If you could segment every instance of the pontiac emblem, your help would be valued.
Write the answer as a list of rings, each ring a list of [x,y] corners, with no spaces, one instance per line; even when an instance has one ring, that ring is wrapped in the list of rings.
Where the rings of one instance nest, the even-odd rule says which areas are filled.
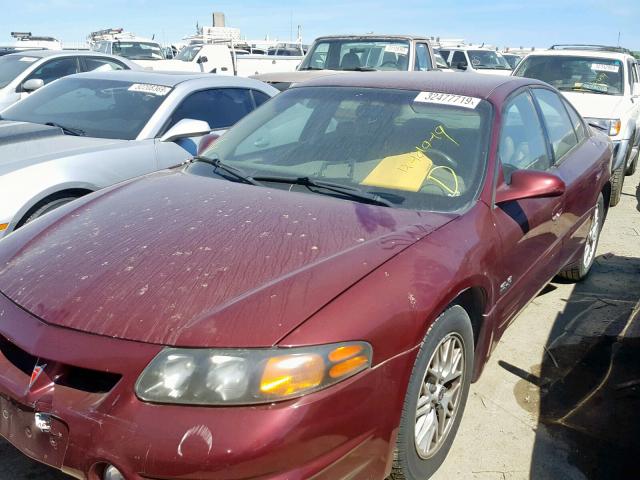
[[[33,386],[43,372],[47,365],[45,364],[41,364],[43,365],[36,365],[33,370],[30,379],[29,386],[29,390]]]

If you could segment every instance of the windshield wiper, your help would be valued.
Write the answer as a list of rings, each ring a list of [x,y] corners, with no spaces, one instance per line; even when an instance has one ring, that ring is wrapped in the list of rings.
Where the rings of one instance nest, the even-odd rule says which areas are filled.
[[[300,68],[301,71],[308,70],[324,70],[324,68],[311,66],[307,66],[307,67]]]
[[[247,175],[240,169],[224,162],[217,157],[194,156],[189,162],[201,162],[206,163],[213,166],[215,172],[215,169],[219,169],[231,175],[242,182],[247,184],[256,185],[260,185],[260,183],[250,176]]]
[[[79,136],[86,136],[86,134],[84,130],[78,128],[66,127],[62,125],[55,122],[47,122],[43,125],[50,126],[60,128],[66,135]]]
[[[267,176],[256,176],[251,179],[261,182],[285,183],[305,186],[316,193],[312,188],[320,188],[343,195],[362,202],[388,207],[393,207],[393,204],[377,195],[366,192],[354,187],[338,183],[328,182],[320,180],[315,180],[308,177]]]
[[[609,93],[601,90],[599,89],[591,88],[583,86],[561,86],[556,88],[558,88],[558,90],[565,91],[583,91],[591,93],[606,94],[608,95]]]

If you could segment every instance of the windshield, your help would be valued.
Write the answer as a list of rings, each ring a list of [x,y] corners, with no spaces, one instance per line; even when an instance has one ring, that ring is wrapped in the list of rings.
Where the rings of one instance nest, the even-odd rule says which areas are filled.
[[[203,154],[210,158],[216,158],[273,188],[292,189],[290,184],[270,183],[264,176],[307,177],[314,182],[329,182],[356,189],[365,195],[375,195],[397,208],[438,211],[455,211],[466,207],[474,200],[485,171],[492,107],[485,101],[461,96],[402,90],[325,87],[297,87],[282,93],[242,120]],[[202,175],[215,175],[209,165],[197,163],[188,168],[190,172]],[[297,186],[296,191],[310,191],[303,187]]]
[[[404,71],[408,70],[409,60],[409,42],[401,40],[385,40],[365,39],[361,40],[347,39],[337,39],[333,40],[322,40],[316,43],[301,64],[300,70],[314,70],[318,69],[339,70],[397,70]]]
[[[31,57],[26,55],[14,54],[0,57],[0,88],[4,88],[16,78],[20,74],[38,59],[37,57]]]
[[[511,68],[507,61],[503,57],[500,53],[488,50],[468,50],[467,52],[471,63],[474,69],[489,69],[510,70]]]
[[[54,123],[69,129],[77,130],[90,137],[130,140],[135,139],[170,91],[169,87],[157,85],[110,80],[98,80],[87,78],[63,78],[35,92],[23,100],[3,111],[2,116],[4,120],[22,121],[43,124]]]
[[[185,61],[189,62],[193,61],[202,48],[202,45],[195,45],[191,46],[187,46],[182,49],[175,58],[177,60]]]
[[[580,56],[528,55],[519,65],[514,75],[538,79],[548,83],[560,90],[569,91],[581,91],[587,93],[594,93],[614,95],[620,95],[624,94],[623,78],[624,72],[622,62],[614,59]]]
[[[112,46],[112,53],[132,60],[159,60],[164,58],[162,52],[160,45],[156,43],[131,41],[115,41]]]

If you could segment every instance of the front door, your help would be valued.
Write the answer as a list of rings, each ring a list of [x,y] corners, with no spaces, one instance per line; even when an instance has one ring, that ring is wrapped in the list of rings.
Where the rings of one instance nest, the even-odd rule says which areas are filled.
[[[495,260],[502,265],[502,277],[498,279],[499,298],[497,303],[500,335],[515,316],[556,273],[561,241],[557,224],[563,210],[564,196],[548,198],[534,198],[508,202],[493,207],[494,222],[502,242],[502,257]],[[498,154],[501,169],[496,188],[509,183],[511,175],[515,170],[531,170],[550,171],[552,167],[552,155],[541,122],[531,95],[528,91],[521,91],[512,98],[505,107]]]

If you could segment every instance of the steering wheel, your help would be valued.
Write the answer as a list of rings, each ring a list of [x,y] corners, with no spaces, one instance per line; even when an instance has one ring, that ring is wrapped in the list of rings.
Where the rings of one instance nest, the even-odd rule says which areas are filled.
[[[437,149],[431,148],[424,153],[430,158],[432,154],[436,154],[440,159],[444,160],[445,165],[455,170],[458,166],[458,163],[450,156],[446,153]]]
[[[380,66],[381,68],[387,66],[392,66],[397,68],[398,67],[397,62],[390,60],[383,62]]]

